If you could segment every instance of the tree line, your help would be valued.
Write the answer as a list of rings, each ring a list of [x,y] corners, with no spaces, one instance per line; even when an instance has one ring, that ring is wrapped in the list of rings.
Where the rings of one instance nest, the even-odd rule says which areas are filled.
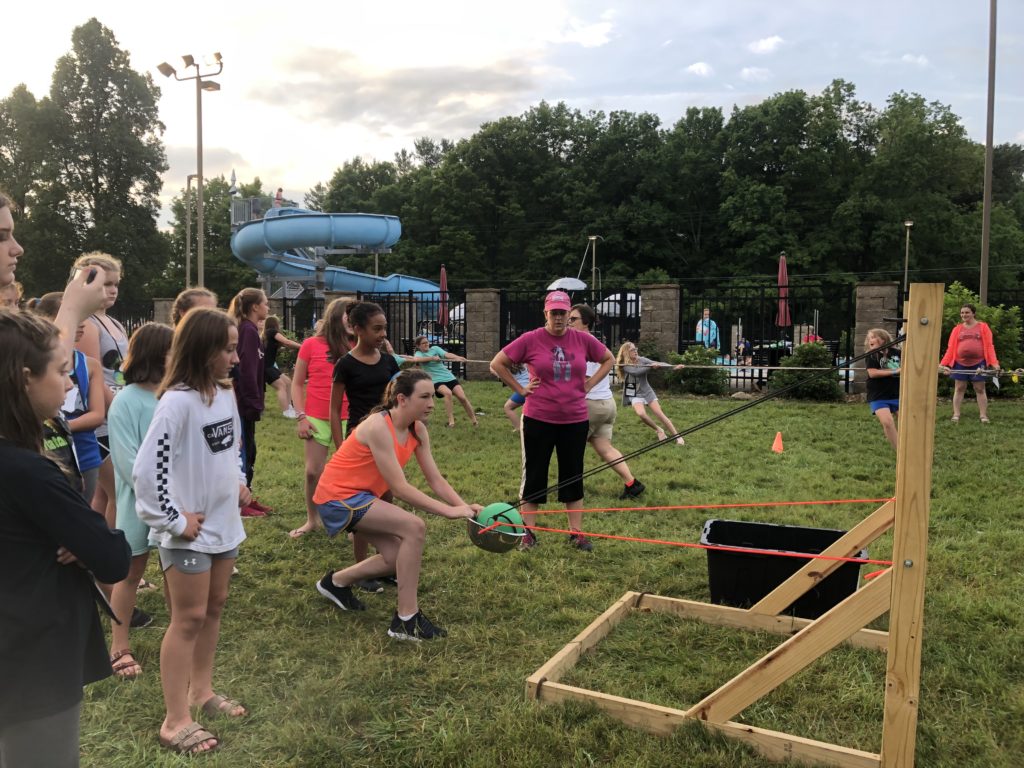
[[[910,267],[914,278],[977,285],[980,256],[983,152],[948,106],[900,91],[879,108],[857,99],[854,84],[837,79],[817,95],[794,89],[727,113],[718,107],[691,108],[671,127],[649,112],[587,112],[544,101],[523,113],[486,123],[465,140],[423,137],[388,161],[351,159],[306,193],[303,204],[313,210],[384,213],[402,217],[403,239],[380,260],[382,270],[435,278],[444,262],[453,285],[535,285],[578,270],[590,235],[598,237],[598,263],[604,283],[618,285],[668,279],[730,280],[773,276],[779,253],[785,251],[791,275],[898,279],[902,276],[906,219],[912,220]],[[160,92],[149,75],[134,72],[111,31],[93,18],[74,32],[71,51],[57,62],[49,95],[38,100],[22,85],[0,102],[0,182],[23,210],[18,229],[31,256],[18,272],[30,291],[59,285],[72,259],[86,249],[102,249],[128,261],[125,294],[138,297],[172,295],[184,283],[184,195],[173,199],[171,232],[157,231],[159,176],[167,167],[156,104]],[[995,148],[990,288],[1015,288],[1024,284],[1024,146],[1008,143]],[[207,283],[224,296],[255,280],[255,274],[229,254],[230,188],[222,176],[205,184]],[[372,272],[373,257],[348,257],[343,266]],[[264,196],[259,178],[240,186],[242,196]]]

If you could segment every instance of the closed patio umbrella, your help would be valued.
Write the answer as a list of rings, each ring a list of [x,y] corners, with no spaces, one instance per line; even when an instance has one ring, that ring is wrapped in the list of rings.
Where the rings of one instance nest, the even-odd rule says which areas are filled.
[[[785,252],[780,253],[778,269],[778,287],[779,291],[778,310],[776,320],[776,325],[781,328],[792,326],[788,295],[789,295],[789,279]]]
[[[443,327],[447,326],[449,321],[448,310],[448,283],[446,269],[444,264],[442,264],[440,270],[439,288],[440,296],[438,315],[438,322],[439,326]]]

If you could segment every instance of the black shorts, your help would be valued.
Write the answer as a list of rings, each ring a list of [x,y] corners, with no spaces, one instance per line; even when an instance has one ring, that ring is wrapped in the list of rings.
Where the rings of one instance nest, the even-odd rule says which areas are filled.
[[[457,378],[446,381],[433,383],[435,393],[435,397],[440,398],[444,395],[437,390],[443,386],[448,388],[449,390],[454,391],[454,388],[460,384]]]
[[[584,468],[584,457],[590,420],[567,424],[554,424],[523,416],[521,438],[523,461],[523,468],[520,498],[525,502],[540,504],[547,502],[548,474],[552,451],[556,453],[558,464],[558,501],[564,503],[578,501],[585,497],[582,476]]]
[[[269,386],[273,384],[281,377],[282,373],[275,365],[270,367],[266,367],[264,373],[265,385]]]

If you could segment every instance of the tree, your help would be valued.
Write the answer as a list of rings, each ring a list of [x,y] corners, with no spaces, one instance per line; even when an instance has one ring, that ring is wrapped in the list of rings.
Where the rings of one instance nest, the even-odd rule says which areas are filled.
[[[322,212],[326,211],[327,198],[328,192],[327,188],[322,182],[318,182],[315,186],[308,191],[304,196],[304,204],[305,208],[314,211]]]
[[[21,84],[14,89],[9,97],[0,101],[0,167],[0,175],[7,193],[20,209],[27,210],[28,196],[40,172],[44,155],[43,146],[39,139],[41,127],[38,102],[25,85]]]

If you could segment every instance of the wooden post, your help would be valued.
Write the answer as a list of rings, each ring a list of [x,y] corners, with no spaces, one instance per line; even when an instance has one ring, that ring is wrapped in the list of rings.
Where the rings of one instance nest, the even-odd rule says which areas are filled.
[[[892,585],[881,760],[883,768],[911,767],[914,762],[919,699],[924,597],[927,559],[927,541],[936,409],[936,373],[942,321],[943,289],[942,284],[914,284],[911,289],[909,307],[905,313],[908,342],[904,345],[901,360],[900,419],[897,463]]]

